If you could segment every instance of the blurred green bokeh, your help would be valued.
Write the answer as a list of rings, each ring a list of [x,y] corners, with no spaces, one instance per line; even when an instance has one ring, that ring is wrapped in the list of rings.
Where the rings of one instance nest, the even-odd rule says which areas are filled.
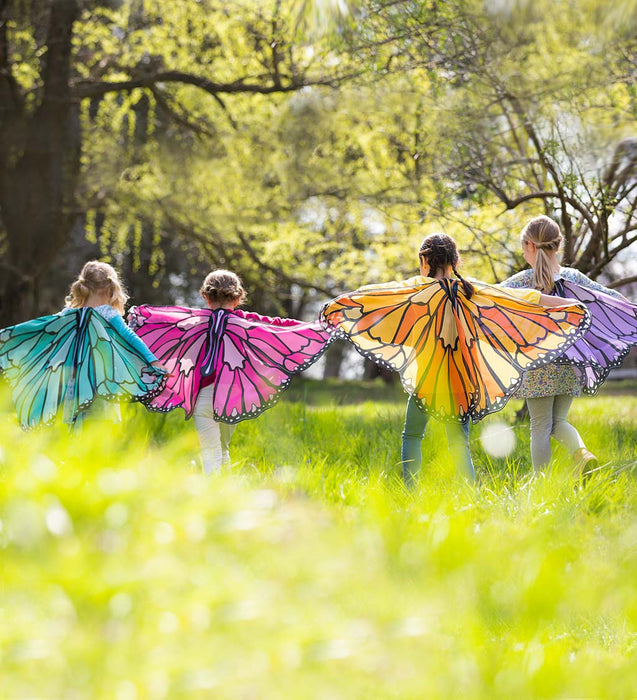
[[[139,406],[127,407],[123,426],[91,425],[73,442],[57,427],[24,434],[15,426],[7,401],[0,422],[0,509],[2,556],[0,623],[1,698],[434,698],[631,697],[637,684],[637,486],[635,480],[637,401],[634,394],[577,400],[571,418],[606,465],[583,485],[575,481],[561,452],[552,472],[534,478],[528,463],[528,425],[514,426],[518,445],[505,460],[487,456],[480,445],[482,424],[472,428],[472,445],[480,479],[475,488],[457,478],[448,458],[442,426],[433,422],[424,444],[424,471],[416,492],[406,493],[397,477],[404,396],[380,385],[297,383],[281,405],[238,427],[232,444],[233,470],[207,479],[199,473],[197,436],[181,414],[149,415]],[[513,422],[517,401],[489,421]]]

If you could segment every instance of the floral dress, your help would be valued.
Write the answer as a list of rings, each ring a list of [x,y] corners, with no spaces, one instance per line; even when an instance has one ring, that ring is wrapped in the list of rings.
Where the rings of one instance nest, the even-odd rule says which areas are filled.
[[[570,365],[552,363],[538,369],[525,372],[522,381],[515,395],[519,398],[537,398],[561,395],[580,396],[583,380],[579,369]],[[554,280],[562,279],[587,288],[602,292],[617,298],[622,298],[621,294],[594,281],[576,269],[561,266],[559,272],[554,275]],[[510,288],[532,288],[533,269],[526,269],[514,275],[502,282],[500,286]]]

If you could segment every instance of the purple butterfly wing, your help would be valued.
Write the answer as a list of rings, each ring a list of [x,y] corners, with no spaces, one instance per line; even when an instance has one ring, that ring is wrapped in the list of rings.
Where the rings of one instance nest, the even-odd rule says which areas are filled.
[[[215,418],[228,423],[235,423],[245,419],[255,417],[274,404],[288,385],[293,375],[307,368],[320,357],[332,339],[332,335],[324,330],[319,323],[288,322],[284,325],[271,324],[263,320],[252,320],[246,314],[230,313],[215,363],[215,388],[213,402]]]
[[[579,368],[584,382],[583,392],[593,395],[605,380],[610,370],[621,365],[623,359],[633,345],[637,345],[637,306],[625,300],[563,280],[556,284],[556,292],[559,296],[575,298],[587,305],[591,315],[591,324],[588,331],[563,354],[555,362],[574,365]]]
[[[129,315],[129,325],[143,340],[157,358],[168,370],[167,381],[162,391],[143,403],[150,409],[161,412],[167,412],[179,407],[183,408],[189,418],[192,414],[201,384],[201,365],[205,356],[211,314],[210,310],[179,307],[156,307],[143,305],[131,308]]]

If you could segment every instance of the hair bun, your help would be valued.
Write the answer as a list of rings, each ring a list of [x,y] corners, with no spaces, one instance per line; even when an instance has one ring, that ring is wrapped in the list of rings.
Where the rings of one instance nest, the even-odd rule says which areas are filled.
[[[210,301],[219,302],[223,303],[227,301],[242,303],[247,296],[240,279],[235,273],[223,269],[219,269],[208,274],[204,280],[200,292]]]

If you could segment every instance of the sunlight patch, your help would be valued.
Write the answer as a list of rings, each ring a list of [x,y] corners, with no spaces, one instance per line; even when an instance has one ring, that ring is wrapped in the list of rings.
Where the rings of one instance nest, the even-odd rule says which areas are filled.
[[[516,440],[514,428],[502,421],[494,421],[484,426],[480,436],[481,443],[484,450],[487,454],[497,458],[503,458],[511,454],[515,448]]]

